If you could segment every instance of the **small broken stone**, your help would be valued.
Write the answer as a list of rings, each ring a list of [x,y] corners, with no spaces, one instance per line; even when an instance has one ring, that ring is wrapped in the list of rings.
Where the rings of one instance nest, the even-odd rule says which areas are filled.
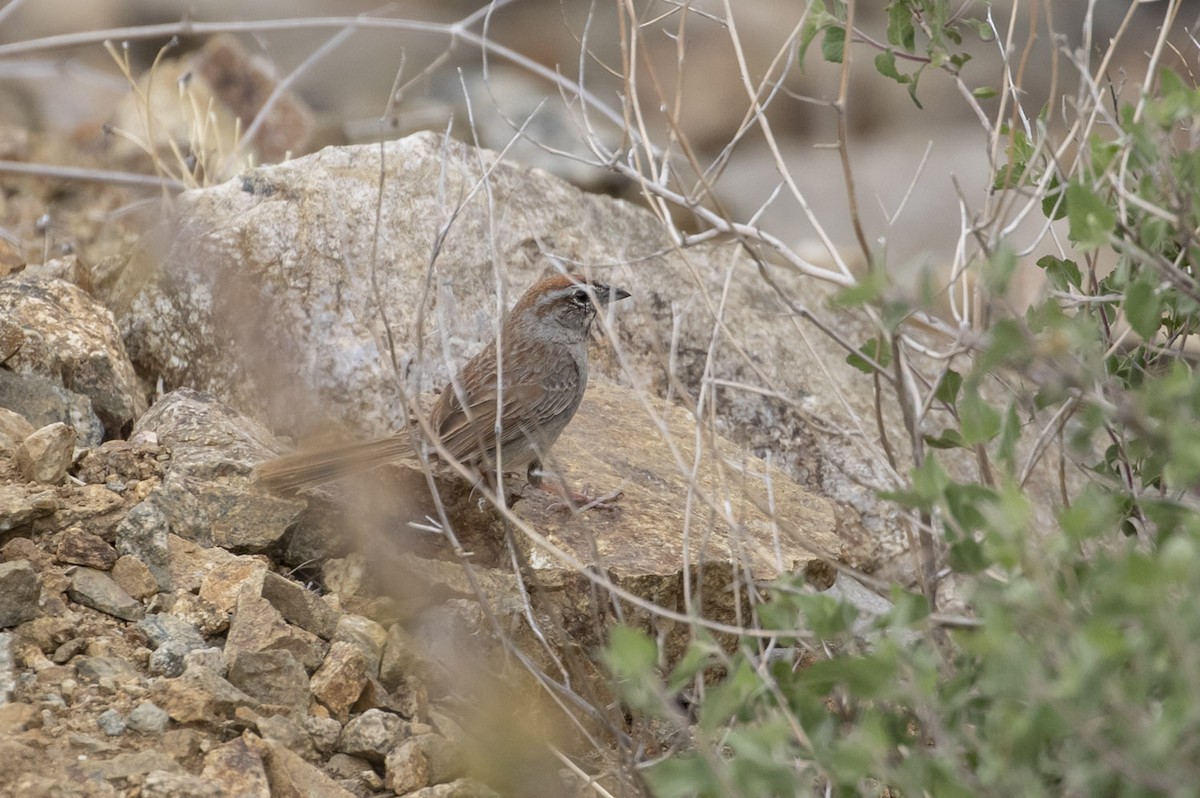
[[[383,763],[387,755],[409,731],[408,725],[397,715],[376,709],[371,709],[353,718],[346,724],[338,744],[338,750],[343,753],[378,763]]]
[[[140,600],[150,597],[159,591],[159,585],[149,568],[135,556],[126,554],[119,557],[112,567],[111,575],[114,581],[133,598]]]
[[[143,701],[129,713],[127,720],[128,727],[147,735],[156,735],[161,734],[166,730],[169,723],[169,714],[150,701]]]
[[[340,641],[331,645],[329,652],[321,666],[313,675],[309,686],[314,696],[326,706],[335,717],[346,719],[350,708],[360,696],[368,678],[365,657],[360,649],[352,643]]]
[[[130,596],[106,573],[89,568],[79,567],[72,576],[67,595],[74,601],[120,619],[130,621],[139,620],[145,614],[142,604]]]
[[[18,625],[31,620],[41,614],[38,605],[41,588],[39,576],[28,560],[17,560],[0,564],[0,629]]]
[[[149,498],[134,506],[116,528],[117,551],[123,555],[131,555],[145,564],[154,576],[161,590],[168,590],[172,586],[168,565],[170,560],[168,544],[169,523],[166,517],[153,499]]]
[[[101,730],[108,736],[113,737],[118,736],[124,733],[126,729],[126,723],[119,712],[110,708],[102,713],[97,719],[97,723]]]
[[[118,557],[115,549],[98,535],[85,531],[82,527],[75,525],[64,531],[56,550],[56,557],[59,562],[85,566],[101,570],[108,570],[113,567]]]
[[[309,701],[309,679],[304,668],[290,651],[283,650],[271,650],[258,652],[243,652],[229,670],[228,678],[231,683],[263,703],[305,709]]]
[[[340,614],[328,606],[318,595],[292,580],[273,572],[266,572],[261,594],[278,610],[285,620],[298,626],[326,640],[332,638]]]
[[[61,482],[72,462],[76,437],[75,429],[63,422],[55,422],[39,429],[29,436],[18,446],[16,454],[16,464],[23,477],[28,480],[41,483],[56,484]]]

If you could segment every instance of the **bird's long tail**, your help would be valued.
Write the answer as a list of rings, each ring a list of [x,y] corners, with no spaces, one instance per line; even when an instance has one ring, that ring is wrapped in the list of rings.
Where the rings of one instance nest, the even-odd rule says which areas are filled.
[[[280,457],[260,465],[257,470],[257,481],[274,492],[293,493],[365,471],[372,468],[412,456],[414,452],[410,433],[406,431],[389,437],[371,441],[347,444],[313,451],[302,451]]]

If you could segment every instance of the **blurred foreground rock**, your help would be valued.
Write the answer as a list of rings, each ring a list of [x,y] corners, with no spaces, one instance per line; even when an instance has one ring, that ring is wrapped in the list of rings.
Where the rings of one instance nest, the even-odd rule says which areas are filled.
[[[67,392],[86,397],[109,437],[122,437],[130,428],[134,419],[145,410],[145,401],[111,313],[78,287],[62,280],[19,276],[0,281],[0,315],[21,329],[21,345],[4,361],[7,367],[18,374],[39,376]],[[76,429],[88,444],[100,443],[88,428]],[[0,400],[6,393],[21,390],[15,386],[5,389],[0,382]],[[60,417],[52,419],[70,424],[73,419]],[[42,410],[42,418],[32,423],[48,423]]]

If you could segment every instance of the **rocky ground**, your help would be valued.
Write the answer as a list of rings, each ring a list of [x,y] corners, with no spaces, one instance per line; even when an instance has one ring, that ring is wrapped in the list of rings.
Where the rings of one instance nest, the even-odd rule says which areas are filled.
[[[379,147],[332,149],[297,167],[270,168],[178,199],[163,231],[136,218],[106,226],[88,223],[98,206],[126,203],[124,191],[73,185],[51,197],[23,178],[6,183],[6,219],[26,235],[12,250],[0,287],[0,782],[12,795],[386,795],[447,796],[594,794],[591,778],[618,794],[639,794],[615,764],[616,740],[628,732],[595,658],[614,615],[660,632],[668,662],[682,655],[689,627],[660,617],[653,607],[734,624],[746,611],[745,579],[770,579],[842,554],[836,507],[729,441],[705,436],[699,457],[694,417],[628,383],[655,380],[656,314],[671,313],[682,264],[664,259],[662,273],[641,279],[640,310],[612,322],[620,336],[596,342],[597,373],[585,405],[554,453],[567,480],[625,492],[617,512],[563,513],[548,497],[526,491],[506,518],[446,474],[436,474],[437,502],[416,465],[304,499],[272,496],[254,482],[254,466],[287,448],[272,432],[306,433],[319,406],[340,429],[365,434],[394,426],[396,384],[380,342],[377,292],[365,275],[367,236],[354,224],[341,249],[327,250],[319,219],[376,199],[355,193],[377,183]],[[546,175],[501,165],[493,173],[502,207],[523,210],[499,234],[515,293],[549,264],[531,243],[555,231],[557,253],[589,263],[616,245],[663,248],[653,218],[625,204],[583,194]],[[410,189],[436,165],[451,163],[454,180],[470,181],[478,165],[471,150],[420,135],[385,149],[393,184],[410,187],[379,252],[391,324],[410,331],[414,299],[424,288],[428,239],[446,208],[439,196]],[[495,284],[478,227],[497,205],[459,208],[460,227],[448,239],[429,351],[469,354],[491,335]],[[407,331],[398,343],[414,392],[445,378],[446,359],[423,360]],[[61,246],[37,249],[27,209],[50,203]],[[688,342],[707,324],[702,315],[684,319],[684,370],[704,349]],[[729,404],[745,423],[768,406]],[[312,347],[307,356],[279,362],[298,347]]]

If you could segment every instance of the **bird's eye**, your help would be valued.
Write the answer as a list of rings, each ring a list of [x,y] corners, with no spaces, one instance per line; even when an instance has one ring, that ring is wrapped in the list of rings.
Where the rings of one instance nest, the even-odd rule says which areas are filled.
[[[585,305],[590,301],[586,290],[582,289],[577,289],[572,296],[573,301],[577,304],[581,305]]]

